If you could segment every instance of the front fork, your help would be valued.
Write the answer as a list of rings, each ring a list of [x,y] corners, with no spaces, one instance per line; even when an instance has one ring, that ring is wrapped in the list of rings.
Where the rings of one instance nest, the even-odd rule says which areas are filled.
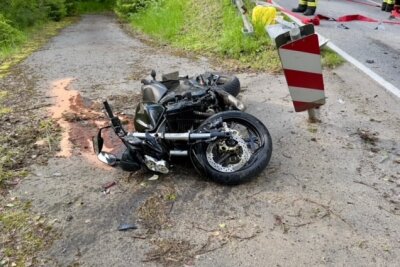
[[[187,141],[189,145],[191,142],[205,141],[220,138],[228,138],[231,136],[231,132],[225,131],[222,132],[216,131],[205,133],[195,133],[191,132],[183,133],[144,133],[138,132],[128,133],[122,137],[120,131],[116,133],[129,150],[139,149],[143,151],[145,147],[155,153],[160,155],[165,154],[162,147],[158,142],[158,139],[162,139],[172,141]],[[102,137],[102,131],[111,127],[111,125],[100,129],[97,135],[93,139],[93,146],[99,160],[109,165],[113,166],[117,164],[117,162],[123,162],[114,155],[106,152],[102,151],[104,140]],[[164,160],[159,160],[149,155],[143,155],[143,162],[150,170],[162,173],[169,173],[169,168],[168,163]],[[169,156],[188,156],[188,150],[177,150],[173,149],[168,151]]]

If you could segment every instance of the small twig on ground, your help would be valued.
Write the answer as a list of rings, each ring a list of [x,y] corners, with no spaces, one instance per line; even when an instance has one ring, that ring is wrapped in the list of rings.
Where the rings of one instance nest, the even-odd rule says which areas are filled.
[[[209,246],[209,241],[208,239],[207,243],[206,243],[198,250],[193,254],[197,255],[200,255],[215,251],[223,247],[224,246],[228,243],[228,241],[222,242],[220,245],[220,246],[213,248],[205,250],[206,247]]]
[[[170,215],[173,209],[175,201],[172,201],[171,204],[168,214],[168,217]]]
[[[257,236],[257,234],[253,234],[250,236],[245,237],[241,237],[235,234],[231,235],[230,236],[230,237],[235,238],[241,240],[248,240],[253,238]]]
[[[49,148],[49,151],[52,151],[51,140],[51,135],[47,129],[46,131],[46,136]]]
[[[253,197],[262,193],[265,192],[265,189],[261,190],[260,190],[257,192],[247,196],[245,197],[248,198]]]
[[[142,260],[142,262],[150,262],[155,261],[160,259],[162,255],[158,255],[153,257],[149,257],[147,258]]]
[[[174,258],[168,257],[164,259],[168,261],[179,262],[179,260]]]
[[[327,205],[322,204],[310,199],[306,198],[300,198],[295,200],[294,199],[293,203],[297,201],[302,200],[319,206],[325,209],[328,212],[322,217],[325,217],[331,214],[338,218],[339,219],[344,223],[350,228],[354,231],[356,231],[353,226],[344,219],[341,215],[334,211]]]
[[[295,180],[299,181],[301,180],[297,178],[294,174],[290,173],[287,173],[286,172],[282,173],[282,174],[290,176],[294,178]]]
[[[216,231],[212,229],[210,230],[206,229],[200,226],[195,224],[195,223],[192,222],[192,226],[197,229],[207,232],[212,232]]]
[[[138,239],[147,239],[147,236],[143,235],[139,236],[140,235],[132,235],[133,238]]]
[[[292,159],[291,158],[293,157],[289,155],[288,155],[283,152],[282,155],[286,158]]]
[[[28,111],[40,109],[46,107],[52,106],[52,104],[48,103],[49,104],[44,104],[40,105],[25,109],[19,110],[12,111],[15,113],[20,113]]]
[[[163,252],[153,256],[147,258],[141,261],[144,262],[149,262],[157,260],[166,255],[166,254],[170,252],[171,248],[166,249],[164,252]]]
[[[364,185],[371,188],[375,190],[379,190],[377,188],[372,185],[366,183],[362,181],[357,180],[353,180],[354,183],[356,183]]]
[[[309,225],[316,223],[318,221],[311,221],[307,222],[298,224],[287,224],[288,226],[298,228]],[[330,212],[328,211],[326,211],[326,213],[320,217],[319,216],[319,220],[320,220],[330,215]]]
[[[393,212],[395,211],[389,210],[379,205],[378,208],[387,212],[393,215],[400,216],[400,214]]]

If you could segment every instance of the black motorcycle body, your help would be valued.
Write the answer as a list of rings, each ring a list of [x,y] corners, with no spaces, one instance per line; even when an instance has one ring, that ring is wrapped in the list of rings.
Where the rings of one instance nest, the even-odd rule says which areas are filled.
[[[103,102],[107,113],[112,125],[104,128],[112,127],[127,148],[120,159],[113,155],[102,151],[103,143],[102,128],[93,140],[95,151],[101,161],[111,165],[120,165],[124,170],[131,171],[139,170],[143,166],[154,172],[167,173],[171,170],[169,164],[171,158],[189,156],[197,171],[220,183],[232,185],[239,184],[249,180],[261,172],[267,165],[271,157],[272,147],[271,138],[267,129],[260,121],[251,115],[244,112],[244,105],[236,98],[226,91],[238,92],[238,80],[225,76],[226,81],[237,81],[236,87],[227,88],[218,84],[219,76],[215,74],[205,74],[195,78],[181,77],[176,73],[164,75],[162,81],[156,81],[154,72],[152,72],[152,80],[142,80],[142,100],[136,108],[134,123],[135,132],[129,133],[125,131],[118,117],[114,115],[107,101]]]

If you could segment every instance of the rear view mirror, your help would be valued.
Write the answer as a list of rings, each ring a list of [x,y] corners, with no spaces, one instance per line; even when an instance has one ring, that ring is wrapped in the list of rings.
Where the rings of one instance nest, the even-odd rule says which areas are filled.
[[[100,128],[97,135],[93,137],[92,141],[93,145],[94,151],[96,154],[97,155],[101,153],[103,147],[104,141],[103,137],[102,139],[102,133],[101,135],[102,130],[109,128],[111,127],[109,126]]]
[[[105,152],[100,152],[97,156],[100,161],[108,165],[112,166],[116,165],[117,161],[117,157],[115,155]]]

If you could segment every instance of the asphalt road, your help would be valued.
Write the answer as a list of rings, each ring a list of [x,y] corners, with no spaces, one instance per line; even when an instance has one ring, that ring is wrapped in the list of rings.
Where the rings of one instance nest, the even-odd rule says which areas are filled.
[[[329,21],[321,21],[320,25],[316,26],[316,30],[343,50],[368,67],[387,81],[399,88],[400,84],[400,77],[399,73],[400,69],[400,24],[394,25],[383,23],[354,21],[345,23]],[[381,11],[379,7],[373,6],[373,2],[380,6],[380,1],[375,2],[368,0],[355,0],[361,3],[354,2],[347,0],[321,0],[318,5],[316,13],[335,18],[347,15],[359,14],[368,17],[376,19],[380,21],[388,21],[390,13]],[[297,6],[297,0],[275,0],[278,4],[288,9],[290,9]],[[345,25],[349,29],[345,29],[341,24]],[[400,18],[392,21],[396,21],[400,22]]]
[[[168,47],[153,47],[124,32],[116,18],[108,15],[87,15],[79,22],[65,29],[40,50],[35,52],[4,80],[0,80],[0,87],[12,91],[16,85],[36,91],[37,100],[31,104],[47,103],[64,109],[64,114],[75,114],[79,119],[63,127],[67,122],[64,116],[58,119],[72,146],[71,156],[52,158],[47,165],[36,164],[30,168],[30,175],[23,180],[10,195],[31,203],[33,211],[53,222],[52,229],[58,233],[57,238],[36,260],[35,266],[194,266],[198,267],[221,266],[399,266],[400,252],[400,100],[393,98],[348,63],[334,70],[324,70],[324,81],[326,85],[327,102],[320,110],[322,123],[308,124],[304,113],[294,113],[284,76],[265,73],[238,73],[242,86],[241,99],[247,107],[247,112],[256,116],[268,127],[272,137],[274,152],[268,167],[251,182],[237,187],[227,187],[216,184],[196,174],[190,164],[176,163],[170,174],[159,176],[158,180],[149,181],[153,174],[144,172],[127,173],[100,163],[93,154],[91,146],[86,142],[97,132],[96,120],[103,117],[96,114],[96,104],[106,97],[117,111],[132,115],[140,88],[140,79],[148,76],[151,69],[156,69],[159,74],[177,70],[190,75],[216,68],[205,58],[186,58],[172,54]],[[125,232],[117,231],[118,225],[135,222],[139,229]],[[102,185],[116,181],[108,194],[102,193]],[[40,112],[32,107],[31,112]]]

